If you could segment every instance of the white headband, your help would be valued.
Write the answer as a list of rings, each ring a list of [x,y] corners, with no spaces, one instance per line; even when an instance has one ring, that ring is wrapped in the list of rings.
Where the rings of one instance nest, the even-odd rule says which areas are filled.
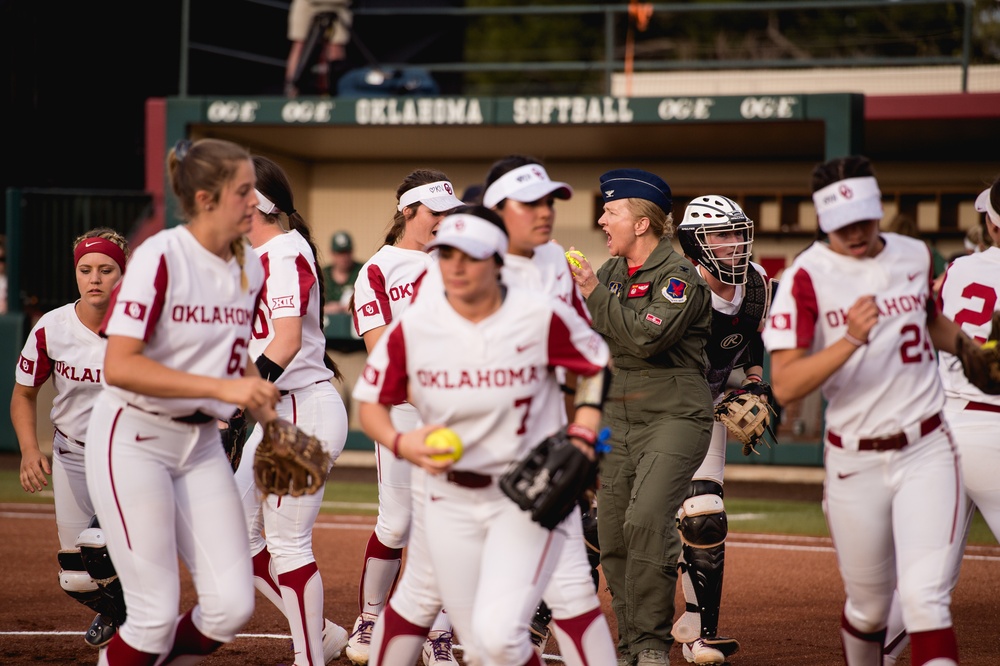
[[[494,224],[477,216],[469,214],[448,215],[439,226],[434,239],[424,249],[429,251],[435,247],[446,246],[457,248],[475,259],[483,260],[495,254],[503,258],[508,248],[508,239],[502,230]]]
[[[401,195],[397,209],[401,211],[406,207],[418,202],[423,204],[435,212],[444,212],[463,205],[463,202],[454,195],[454,189],[450,181],[439,181],[423,185],[408,190]]]
[[[996,226],[1000,227],[1000,214],[994,208],[990,196],[992,188],[988,188],[980,193],[977,198],[975,203],[975,207],[978,212],[986,213],[992,223]]]
[[[551,181],[544,167],[538,164],[528,164],[514,169],[504,174],[487,188],[483,197],[483,205],[491,209],[505,199],[509,198],[525,203],[537,201],[550,194],[562,199],[569,199],[572,195],[572,189],[566,183]]]
[[[257,208],[265,214],[269,215],[279,211],[279,208],[258,190],[255,190],[258,200]]]
[[[820,229],[825,233],[829,233],[859,221],[868,220],[880,220],[883,215],[880,192],[877,181],[873,176],[844,179],[833,183],[813,193],[813,200],[819,220]]]

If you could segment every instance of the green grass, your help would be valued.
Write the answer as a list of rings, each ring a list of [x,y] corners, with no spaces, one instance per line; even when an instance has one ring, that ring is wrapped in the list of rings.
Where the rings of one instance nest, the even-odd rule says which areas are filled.
[[[727,499],[726,506],[731,531],[735,533],[770,533],[803,536],[829,536],[820,503],[815,501],[764,500],[750,499]],[[324,496],[323,514],[377,515],[377,486],[373,483],[345,482],[340,481],[327,484]],[[18,471],[14,470],[1,470],[0,475],[0,502],[52,503],[51,486],[41,493],[28,494],[20,487]],[[997,545],[997,541],[977,510],[970,533],[969,543],[981,545]]]

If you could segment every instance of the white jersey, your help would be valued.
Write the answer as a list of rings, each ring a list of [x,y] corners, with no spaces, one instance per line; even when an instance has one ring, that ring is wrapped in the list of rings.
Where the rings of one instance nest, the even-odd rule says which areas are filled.
[[[533,446],[560,429],[564,421],[564,409],[542,408],[535,400],[558,388],[552,368],[561,367],[585,376],[595,375],[607,365],[610,353],[602,338],[565,304],[512,286],[498,312],[476,324],[459,315],[441,298],[418,298],[378,341],[354,390],[355,400],[393,405],[409,397],[425,423],[440,423],[455,430],[463,442],[463,454],[453,469],[500,475],[512,461],[522,459]]]
[[[426,252],[386,245],[376,252],[362,268],[355,284],[353,317],[356,331],[359,335],[388,324],[397,319],[410,303],[414,296],[417,279],[434,262]]]
[[[21,352],[16,373],[16,383],[30,387],[40,387],[51,375],[56,392],[50,413],[50,420],[58,430],[77,441],[85,441],[92,405],[102,389],[101,383],[106,341],[82,323],[76,313],[76,303],[70,303],[44,314],[33,327]]]
[[[870,332],[868,344],[861,347],[821,385],[822,393],[828,402],[825,417],[828,428],[840,435],[863,438],[875,438],[901,431],[904,427],[940,412],[945,400],[937,370],[935,353],[927,327],[932,275],[929,249],[922,241],[891,233],[880,234],[886,245],[876,257],[859,259],[838,254],[819,240],[798,256],[784,274],[773,303],[763,335],[766,350],[806,349],[812,354],[837,342],[847,330],[847,312],[861,295],[875,294],[880,319]]]
[[[243,272],[249,289],[241,287],[241,269],[234,257],[226,261],[204,248],[184,225],[159,232],[138,247],[129,263],[129,268],[113,297],[102,332],[108,336],[116,335],[143,340],[146,344],[143,355],[165,366],[180,371],[208,377],[230,379],[242,376],[245,370],[253,315],[264,280],[263,266],[248,243],[245,247]],[[226,421],[238,406],[207,398],[175,398],[153,397],[109,386],[108,390],[138,408],[175,417],[187,416],[199,411]]]
[[[1000,307],[1000,248],[991,247],[984,251],[956,259],[947,269],[938,298],[941,311],[961,327],[963,331],[978,342],[983,343],[990,334],[992,313]],[[956,356],[946,352],[939,352],[939,368],[946,395],[950,398],[957,398],[1000,406],[1000,396],[986,395],[968,381]]]
[[[276,236],[254,250],[261,259],[266,277],[255,315],[249,349],[250,358],[255,359],[263,353],[274,337],[273,320],[285,317],[302,317],[301,347],[280,376],[274,383],[280,390],[292,390],[332,379],[333,373],[323,362],[326,351],[326,339],[321,327],[320,314],[321,309],[318,278],[315,267],[315,258],[307,241],[296,230]]]

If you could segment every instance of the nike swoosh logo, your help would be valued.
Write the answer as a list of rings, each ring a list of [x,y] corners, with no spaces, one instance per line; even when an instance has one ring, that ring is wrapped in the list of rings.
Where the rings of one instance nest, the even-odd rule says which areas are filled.
[[[90,247],[98,243],[98,241],[94,240],[96,241],[89,241],[84,243],[84,247]]]
[[[922,273],[919,272],[912,274],[907,274],[908,280],[912,281],[913,280],[917,278],[917,277]]]
[[[837,474],[837,478],[841,480],[847,479],[854,476],[858,474],[859,472],[844,473],[840,472]]]
[[[564,273],[559,273],[556,278],[557,280],[561,280],[565,275]]]
[[[136,433],[135,441],[140,442],[149,440],[156,439],[159,437],[157,436],[144,436],[137,434]]]
[[[520,353],[531,347],[532,347],[538,344],[537,342],[532,342],[534,343],[530,343],[523,345],[517,345],[516,348],[516,353]]]
[[[444,496],[438,496],[430,495],[430,500],[433,501],[438,501],[444,498],[442,497]]]

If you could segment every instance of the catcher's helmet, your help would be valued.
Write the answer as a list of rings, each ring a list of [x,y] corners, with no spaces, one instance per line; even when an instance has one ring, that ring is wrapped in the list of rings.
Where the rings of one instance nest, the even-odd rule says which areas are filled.
[[[683,219],[677,230],[680,243],[685,254],[698,264],[703,266],[716,278],[725,284],[738,285],[745,284],[753,240],[753,223],[737,203],[727,197],[716,195],[705,195],[693,199],[686,208]],[[709,242],[707,234],[735,232],[742,238],[734,242]],[[727,248],[735,248],[730,262],[721,261],[714,251]]]

